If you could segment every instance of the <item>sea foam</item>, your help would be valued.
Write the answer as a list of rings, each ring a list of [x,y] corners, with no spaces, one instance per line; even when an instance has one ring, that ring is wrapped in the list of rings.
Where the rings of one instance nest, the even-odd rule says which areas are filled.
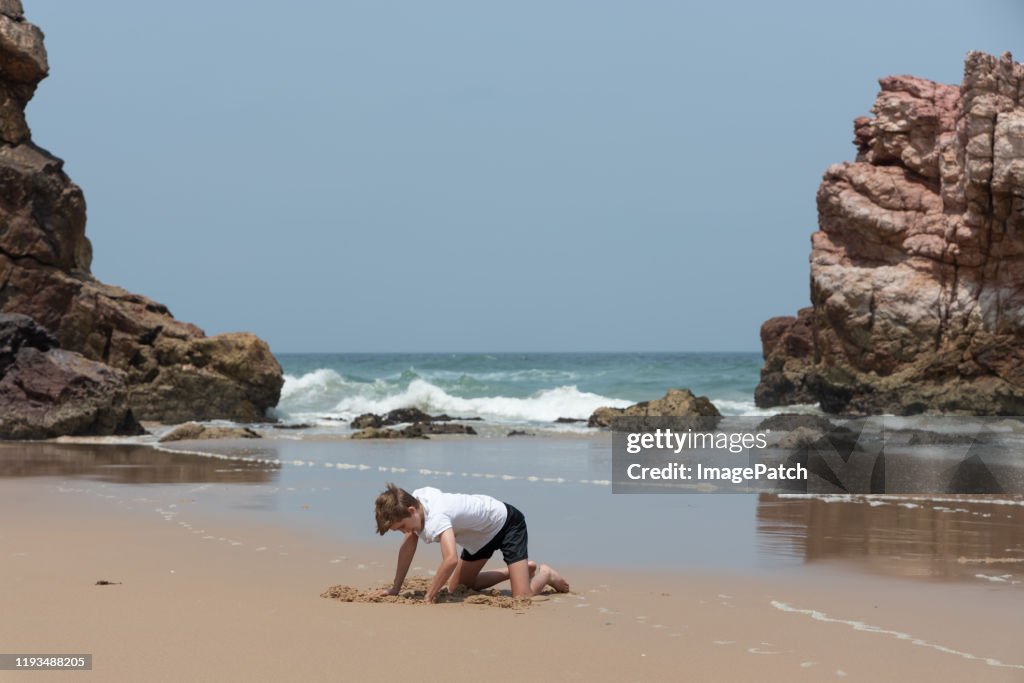
[[[354,382],[329,369],[320,369],[297,377],[286,374],[280,402],[276,411],[280,418],[317,415],[322,419],[334,417],[348,420],[365,412],[381,414],[398,408],[415,407],[432,414],[442,413],[470,417],[477,417],[500,422],[552,422],[560,417],[585,419],[599,407],[627,407],[633,402],[581,391],[574,385],[565,385],[538,391],[526,397],[486,396],[469,398],[457,396],[424,379],[414,379],[405,386],[380,380],[374,383]]]

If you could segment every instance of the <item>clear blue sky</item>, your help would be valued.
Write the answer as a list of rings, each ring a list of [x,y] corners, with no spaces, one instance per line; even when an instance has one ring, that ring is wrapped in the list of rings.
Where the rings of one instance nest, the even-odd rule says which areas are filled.
[[[244,329],[262,335],[276,352],[312,351],[575,350],[758,350],[760,322],[807,305],[809,236],[816,227],[815,190],[828,164],[853,158],[852,119],[870,111],[881,75],[908,73],[959,84],[964,54],[973,49],[1024,56],[1024,6],[1016,0],[954,1],[607,2],[595,0],[533,2],[240,1],[24,0],[27,18],[46,32],[51,71],[28,108],[35,141],[66,161],[66,169],[86,194],[96,277],[166,303],[175,315],[214,333]]]

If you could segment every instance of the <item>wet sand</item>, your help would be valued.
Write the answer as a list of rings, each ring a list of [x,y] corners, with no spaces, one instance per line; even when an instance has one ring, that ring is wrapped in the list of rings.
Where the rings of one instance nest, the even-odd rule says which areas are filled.
[[[380,680],[408,676],[421,680],[533,680],[843,680],[1024,681],[1024,591],[989,581],[943,581],[879,576],[830,564],[825,571],[711,572],[698,570],[615,569],[564,560],[558,567],[572,583],[573,593],[540,598],[529,608],[503,608],[467,601],[435,605],[344,602],[319,597],[333,585],[367,590],[390,582],[398,539],[372,539],[294,522],[295,514],[215,505],[202,498],[209,487],[266,487],[266,469],[209,460],[169,459],[164,453],[149,467],[145,451],[82,446],[100,466],[76,474],[64,471],[83,459],[82,449],[54,450],[51,444],[0,448],[0,552],[0,639],[5,653],[93,653],[93,672],[33,672],[32,680],[92,678],[105,681],[166,680]],[[420,546],[410,577],[426,578],[439,561],[435,547]],[[777,525],[803,513],[787,504],[762,514],[760,524]],[[613,536],[603,539],[605,554],[617,553],[622,543]],[[827,519],[842,508],[828,507],[807,514]],[[338,485],[327,496],[363,496]],[[0,680],[22,680],[27,674],[0,671]],[[666,528],[664,542],[685,542]],[[751,505],[747,496],[728,496],[739,505]],[[971,525],[992,522],[971,516]]]

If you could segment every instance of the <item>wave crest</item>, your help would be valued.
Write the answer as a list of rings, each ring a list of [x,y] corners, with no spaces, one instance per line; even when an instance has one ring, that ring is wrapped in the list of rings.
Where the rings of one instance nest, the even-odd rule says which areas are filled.
[[[286,375],[277,414],[283,418],[307,416],[315,412],[321,419],[329,417],[348,419],[367,412],[382,414],[398,408],[415,407],[432,414],[445,413],[500,422],[552,422],[560,417],[585,419],[599,407],[625,407],[633,403],[627,400],[611,398],[580,390],[573,384],[538,391],[528,397],[488,396],[469,398],[457,396],[422,378],[412,379],[406,387],[379,380],[373,383],[351,382],[331,369],[320,369],[298,377]]]

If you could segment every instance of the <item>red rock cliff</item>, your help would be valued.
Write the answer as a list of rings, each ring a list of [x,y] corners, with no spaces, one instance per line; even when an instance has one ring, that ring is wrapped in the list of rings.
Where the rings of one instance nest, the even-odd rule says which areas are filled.
[[[819,230],[811,238],[811,306],[796,317],[770,319],[762,329],[765,364],[756,394],[757,405],[769,406],[818,401],[828,412],[913,414],[923,412],[1024,415],[1024,67],[1007,54],[999,58],[974,51],[967,56],[962,86],[955,87],[908,76],[884,77],[871,116],[854,121],[857,161],[830,166],[818,191]]]
[[[63,173],[63,162],[32,142],[23,111],[40,81],[49,73],[42,32],[24,19],[20,0],[0,0],[0,311],[29,315],[53,334],[62,347],[126,372],[129,385],[128,403],[136,418],[176,422],[192,419],[224,418],[249,421],[262,419],[267,408],[276,405],[283,381],[281,369],[265,342],[247,332],[208,337],[196,326],[175,320],[163,304],[98,281],[90,273],[92,250],[85,233],[86,211],[82,190]]]

